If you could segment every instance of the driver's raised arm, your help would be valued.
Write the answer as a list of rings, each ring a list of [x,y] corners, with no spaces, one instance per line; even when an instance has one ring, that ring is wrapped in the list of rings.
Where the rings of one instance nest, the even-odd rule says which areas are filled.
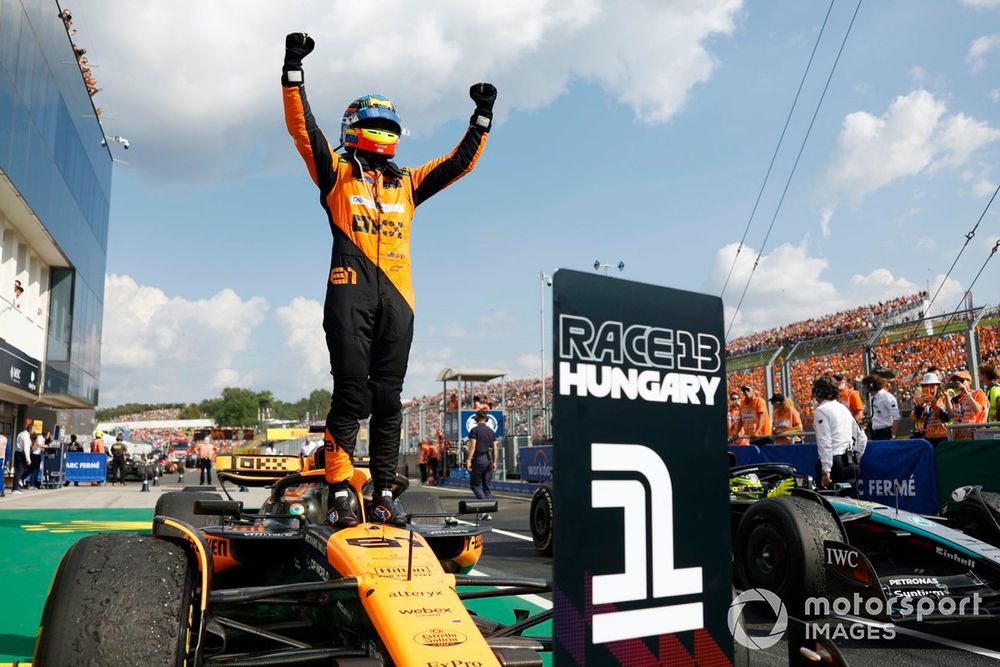
[[[286,38],[286,47],[282,75],[283,101],[286,126],[316,185],[326,194],[332,189],[336,178],[336,173],[333,153],[326,138],[319,128],[311,111],[304,88],[304,73],[302,67],[302,59],[312,52],[315,45],[314,40],[305,33],[290,33]]]
[[[475,166],[485,146],[492,122],[492,111],[497,95],[496,87],[489,83],[477,83],[470,87],[470,98],[476,103],[476,108],[470,119],[469,127],[459,144],[448,154],[435,159],[411,170],[414,207],[418,206],[435,194],[470,172]]]

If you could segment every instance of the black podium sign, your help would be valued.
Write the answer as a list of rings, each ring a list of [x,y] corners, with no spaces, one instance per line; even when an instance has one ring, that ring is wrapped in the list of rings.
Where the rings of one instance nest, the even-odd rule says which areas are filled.
[[[638,665],[679,664],[724,665],[732,662],[732,638],[725,618],[732,596],[726,442],[723,312],[720,298],[562,269],[554,275],[554,324],[555,546],[555,665]]]

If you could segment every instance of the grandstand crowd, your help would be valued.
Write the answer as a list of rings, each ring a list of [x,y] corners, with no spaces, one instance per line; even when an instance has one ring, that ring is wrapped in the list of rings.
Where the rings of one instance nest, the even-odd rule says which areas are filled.
[[[969,375],[970,394],[977,381],[987,391],[992,381],[989,377],[972,378],[970,354],[977,354],[977,367],[991,371],[1000,365],[1000,312],[991,312],[977,324],[974,336],[968,337],[968,321],[963,319],[935,324],[891,327],[875,341],[871,349],[873,376],[864,376],[864,345],[880,324],[896,324],[907,321],[906,310],[926,295],[921,294],[827,316],[819,320],[840,324],[836,331],[814,330],[817,320],[807,320],[735,340],[726,348],[731,358],[741,351],[798,343],[804,344],[787,365],[781,355],[775,360],[773,388],[782,387],[781,369],[788,368],[791,395],[786,397],[778,389],[769,397],[765,396],[765,367],[760,365],[728,373],[727,382],[730,401],[730,436],[733,441],[745,443],[761,433],[753,431],[760,424],[745,425],[768,402],[792,406],[808,431],[811,425],[814,404],[811,399],[813,380],[824,375],[833,377],[841,384],[841,399],[862,420],[871,412],[864,383],[875,375],[886,378],[888,389],[898,400],[903,415],[911,415],[920,402],[921,386],[929,372],[939,382],[943,393],[942,404],[949,412],[946,423],[985,421],[988,413],[967,407],[961,386],[963,375]],[[867,323],[867,334],[830,341],[819,340],[836,333],[844,333],[842,324],[858,321],[859,316]],[[978,389],[974,400],[989,403]],[[815,339],[802,337],[803,331],[815,335]],[[752,398],[746,398],[746,389],[751,389]]]
[[[734,356],[823,337],[873,329],[878,325],[897,318],[907,321],[922,319],[923,311],[914,309],[927,298],[927,292],[920,292],[915,294],[899,297],[875,304],[867,305],[758,332],[730,340],[726,346],[728,355]]]

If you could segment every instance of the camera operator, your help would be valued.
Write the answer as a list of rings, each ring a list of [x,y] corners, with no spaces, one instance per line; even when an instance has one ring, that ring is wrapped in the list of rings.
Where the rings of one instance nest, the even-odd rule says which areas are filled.
[[[896,397],[888,391],[889,382],[886,378],[876,375],[866,376],[863,382],[870,397],[871,415],[871,435],[873,440],[890,440],[896,437],[901,416]]]
[[[940,380],[935,372],[926,372],[922,379],[919,393],[914,392],[912,417],[915,425],[914,437],[924,438],[934,446],[947,438],[947,430],[946,425],[951,419],[951,406],[947,395],[942,389]]]
[[[988,400],[985,392],[980,389],[973,389],[971,373],[965,371],[960,371],[953,374],[950,379],[956,393],[952,401],[954,424],[985,423],[989,409]],[[960,440],[972,440],[973,434],[971,427],[953,430],[953,439]]]
[[[869,441],[848,408],[839,401],[840,390],[839,383],[829,377],[823,376],[813,381],[812,396],[819,404],[814,411],[814,426],[819,460],[816,465],[816,469],[819,486],[825,489],[830,488],[833,483],[849,483],[848,495],[857,498],[857,480],[860,467],[860,459]]]

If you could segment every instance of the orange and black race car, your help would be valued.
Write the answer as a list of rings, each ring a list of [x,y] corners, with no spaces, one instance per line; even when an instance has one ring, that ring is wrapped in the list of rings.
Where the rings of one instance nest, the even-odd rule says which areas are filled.
[[[406,490],[407,480],[399,475],[393,489],[410,515],[406,529],[364,522],[353,528],[334,529],[326,521],[328,493],[323,468],[303,471],[297,456],[237,455],[217,458],[219,482],[270,487],[270,495],[257,511],[248,512],[228,495],[199,491],[166,493],[159,499],[151,534],[100,534],[81,539],[66,553],[57,571],[43,613],[34,662],[38,666],[89,664],[130,666],[323,664],[356,667],[382,665],[433,667],[542,664],[541,654],[551,650],[551,637],[527,637],[522,633],[551,618],[551,610],[530,617],[518,612],[516,624],[504,625],[466,610],[464,600],[550,591],[549,583],[539,579],[469,576],[480,557],[487,527],[454,519],[431,493]],[[364,517],[370,502],[371,484],[366,470],[358,470],[353,480],[355,511]],[[495,501],[461,501],[458,514],[477,515],[496,510]]]

